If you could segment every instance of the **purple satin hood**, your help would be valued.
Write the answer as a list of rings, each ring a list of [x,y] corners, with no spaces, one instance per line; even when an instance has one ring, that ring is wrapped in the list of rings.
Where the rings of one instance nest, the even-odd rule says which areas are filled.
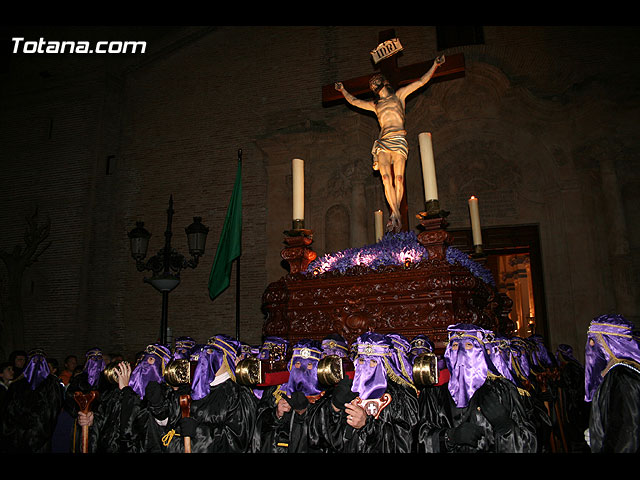
[[[525,340],[519,337],[512,337],[509,342],[511,357],[510,365],[514,378],[519,378],[523,380],[528,380],[530,373],[530,366],[528,350]]]
[[[154,381],[161,383],[164,382],[164,374],[166,366],[171,359],[171,352],[166,346],[158,344],[151,344],[146,347],[145,352],[135,367],[131,374],[129,385],[138,395],[142,399],[144,396],[146,387],[149,382]]]
[[[28,361],[23,371],[24,376],[31,387],[34,391],[50,373],[50,369],[46,359],[46,354],[41,350],[32,350],[28,356]]]
[[[322,342],[322,351],[324,356],[334,355],[340,357],[347,357],[349,352],[349,347],[347,341],[341,336],[336,334],[326,337]]]
[[[374,332],[366,332],[357,338],[353,345],[355,357],[354,362],[355,370],[352,389],[363,400],[380,398],[387,391],[387,381],[390,380],[416,390],[412,380],[412,367],[407,357],[410,346],[404,337],[395,334],[385,335]]]
[[[432,353],[434,350],[434,345],[432,341],[426,335],[422,334],[418,334],[411,340],[410,345],[409,359],[413,364],[413,362],[417,356],[426,353]]]
[[[493,364],[501,375],[515,384],[517,384],[511,369],[511,355],[512,353],[509,344],[509,340],[506,338],[501,336],[497,336],[485,342],[489,352],[489,356]]]
[[[191,386],[192,390],[192,400],[198,400],[207,396],[218,371],[224,366],[226,371],[230,374],[231,378],[235,381],[235,368],[238,354],[240,347],[240,342],[232,338],[225,335],[216,335],[208,340],[207,345],[202,346],[192,353],[191,360],[196,362]]]
[[[448,326],[449,340],[445,352],[445,357],[450,375],[448,386],[449,391],[457,407],[462,408],[468,406],[470,400],[473,395],[485,382],[489,374],[499,376],[500,374],[492,362],[486,349],[485,342],[493,336],[492,332],[480,328],[474,325],[464,324]]]
[[[273,336],[269,336],[265,338],[258,354],[258,358],[262,360],[267,360],[280,361],[285,359],[289,345],[287,340],[280,337]]]
[[[84,369],[88,376],[88,381],[92,388],[96,388],[100,379],[100,376],[106,367],[101,348],[93,348],[86,352],[86,361]]]
[[[546,369],[555,367],[555,359],[547,348],[541,335],[534,334],[527,339],[532,347],[531,351],[532,355],[532,359],[535,364],[542,367]]]
[[[581,363],[575,358],[573,349],[570,345],[566,344],[559,344],[556,353],[556,361],[561,364],[561,363],[572,362],[577,363],[581,365]]]
[[[358,394],[361,399],[378,399],[386,392],[387,386],[387,371],[391,369],[390,363],[393,347],[390,341],[383,335],[372,332],[368,332],[361,335],[354,344],[356,348],[354,364],[355,370],[352,387],[352,391]]]
[[[411,344],[404,336],[395,333],[387,334],[393,348],[390,365],[392,366],[394,377],[394,381],[408,385],[413,385],[412,363],[409,358],[411,350]]]
[[[195,347],[196,343],[192,337],[186,336],[181,336],[176,339],[174,348],[173,359],[190,359],[191,350]]]
[[[288,365],[289,375],[289,379],[287,383],[282,385],[281,389],[289,396],[296,391],[302,392],[307,396],[312,396],[323,392],[317,377],[317,368],[318,362],[322,357],[322,347],[320,342],[313,340],[302,340],[294,345],[291,358]]]
[[[625,362],[635,368],[640,368],[640,348],[637,337],[633,333],[634,325],[621,315],[602,315],[592,320],[587,335],[587,341],[585,349],[585,401],[591,402],[595,393],[602,382],[604,377],[611,367]]]

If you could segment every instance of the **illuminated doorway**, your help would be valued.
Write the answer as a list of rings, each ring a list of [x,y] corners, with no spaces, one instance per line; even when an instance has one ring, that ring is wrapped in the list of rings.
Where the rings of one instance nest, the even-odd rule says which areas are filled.
[[[546,315],[539,233],[538,225],[482,228],[483,249],[486,256],[486,267],[492,272],[498,291],[507,295],[514,302],[509,316],[517,330],[515,334],[522,337],[527,337],[534,333],[541,334],[546,340],[548,330]],[[473,252],[471,229],[447,229],[454,238],[453,246],[467,253]]]

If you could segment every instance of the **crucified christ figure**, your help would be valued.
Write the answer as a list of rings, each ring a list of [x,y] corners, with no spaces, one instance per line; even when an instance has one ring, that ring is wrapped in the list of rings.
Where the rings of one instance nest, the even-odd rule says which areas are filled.
[[[440,56],[435,59],[431,68],[419,79],[395,91],[385,77],[378,73],[373,75],[369,81],[369,85],[376,98],[372,100],[362,100],[355,97],[346,90],[341,82],[335,83],[335,89],[341,92],[345,99],[352,105],[358,108],[374,112],[377,117],[381,129],[379,136],[374,142],[372,150],[374,170],[379,170],[382,178],[386,197],[391,209],[391,215],[387,227],[387,231],[399,231],[401,227],[400,205],[404,194],[403,180],[408,151],[405,126],[405,100],[412,93],[427,83],[433,76],[437,68],[445,62],[445,56]]]

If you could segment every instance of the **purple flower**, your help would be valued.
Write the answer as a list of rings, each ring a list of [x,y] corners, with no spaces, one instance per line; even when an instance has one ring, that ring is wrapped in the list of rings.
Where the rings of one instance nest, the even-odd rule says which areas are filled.
[[[338,272],[344,275],[348,270],[359,266],[367,268],[375,271],[386,266],[404,266],[408,263],[418,263],[427,259],[428,253],[425,247],[419,243],[416,234],[412,232],[402,232],[398,233],[386,233],[379,242],[358,248],[349,248],[338,252],[326,254],[313,260],[303,273],[309,275],[316,275],[328,272]],[[470,270],[472,274],[486,283],[495,285],[491,272],[483,266],[471,259],[468,255],[453,247],[447,247],[446,260],[452,265],[458,264]]]
[[[495,282],[491,271],[479,263],[471,259],[468,255],[456,248],[449,246],[446,252],[446,259],[452,266],[457,264],[466,268],[476,277],[488,284],[495,286]]]

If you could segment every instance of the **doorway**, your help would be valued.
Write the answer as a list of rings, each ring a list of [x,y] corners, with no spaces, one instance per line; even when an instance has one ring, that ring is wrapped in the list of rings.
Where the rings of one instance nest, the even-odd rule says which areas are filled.
[[[547,334],[548,330],[542,269],[539,229],[538,225],[510,226],[482,228],[483,250],[486,255],[485,266],[492,272],[498,291],[507,295],[514,302],[509,317],[517,327],[516,335],[525,338],[533,334],[539,334],[548,342]],[[473,242],[471,229],[446,229],[454,238],[452,246],[466,253],[473,253]]]

